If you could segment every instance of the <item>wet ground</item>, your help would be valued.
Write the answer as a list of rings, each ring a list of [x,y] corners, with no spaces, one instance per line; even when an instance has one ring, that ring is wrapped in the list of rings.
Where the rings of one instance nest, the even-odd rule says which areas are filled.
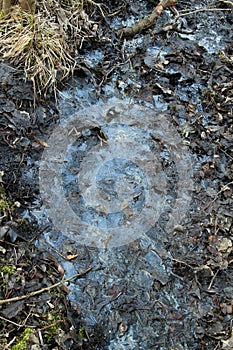
[[[32,249],[31,266],[37,267],[37,274],[25,274],[31,289],[33,281],[41,281],[37,288],[53,283],[46,274],[51,274],[55,280],[65,271],[65,279],[92,266],[87,274],[67,284],[67,304],[60,300],[59,314],[63,313],[69,320],[62,329],[69,337],[61,343],[55,334],[49,342],[32,343],[40,348],[60,349],[167,349],[212,350],[232,348],[232,296],[233,290],[232,267],[232,75],[232,12],[225,2],[216,2],[215,6],[226,10],[206,11],[214,4],[209,1],[190,2],[189,7],[181,2],[176,8],[181,16],[173,23],[176,14],[169,10],[164,11],[155,27],[132,38],[118,39],[113,32],[124,24],[131,25],[139,13],[142,18],[153,10],[153,3],[137,2],[128,5],[125,10],[102,24],[105,43],[84,47],[82,59],[85,63],[85,74],[80,72],[58,93],[57,102],[43,101],[35,107],[30,84],[25,82],[19,73],[5,64],[1,64],[1,154],[2,188],[9,201],[6,215],[2,220],[2,260],[14,256],[13,245],[18,254],[22,248],[17,242],[31,239],[29,253]],[[18,323],[26,304],[21,304],[16,316],[6,305],[1,311],[4,317]],[[17,295],[28,289],[16,288],[10,277],[7,291]],[[30,314],[26,324],[35,326],[35,316]],[[72,328],[85,330],[78,336],[70,333]],[[6,344],[17,334],[11,329]],[[46,266],[38,277],[38,268],[42,263]],[[108,2],[108,6],[114,11],[114,5]],[[51,263],[46,254],[57,262]],[[10,296],[5,292],[3,299]]]

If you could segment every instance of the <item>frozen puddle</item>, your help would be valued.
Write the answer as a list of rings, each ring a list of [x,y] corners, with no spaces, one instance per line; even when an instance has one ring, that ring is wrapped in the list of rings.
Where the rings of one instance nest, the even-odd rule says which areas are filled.
[[[166,248],[168,243],[172,238],[174,228],[178,226],[187,213],[192,194],[192,166],[188,150],[166,114],[161,112],[125,101],[114,100],[106,104],[98,104],[82,110],[75,115],[65,119],[54,129],[42,158],[40,168],[40,187],[43,200],[43,218],[45,210],[54,228],[46,231],[37,243],[40,248],[56,250],[68,278],[92,265],[93,269],[85,277],[69,283],[69,297],[72,303],[81,312],[83,325],[90,334],[99,325],[109,340],[109,346],[105,349],[152,349],[154,345],[163,348],[165,334],[169,334],[170,327],[184,330],[183,344],[187,343],[185,337],[192,327],[192,319],[185,309],[185,302],[180,290],[187,288],[185,281],[178,277],[170,284],[172,261]],[[167,320],[167,312],[180,312],[185,323]],[[168,336],[165,348],[179,343],[180,339]],[[70,254],[77,257],[69,262],[64,257]]]
[[[110,248],[127,244],[141,237],[157,224],[162,216],[166,219],[166,232],[170,232],[184,217],[191,199],[190,195],[192,188],[192,168],[189,154],[185,145],[166,115],[145,107],[124,101],[97,105],[85,109],[70,118],[65,120],[55,128],[48,142],[48,148],[44,151],[40,167],[40,188],[43,200],[46,204],[47,212],[55,227],[65,235],[79,243],[100,248]]]

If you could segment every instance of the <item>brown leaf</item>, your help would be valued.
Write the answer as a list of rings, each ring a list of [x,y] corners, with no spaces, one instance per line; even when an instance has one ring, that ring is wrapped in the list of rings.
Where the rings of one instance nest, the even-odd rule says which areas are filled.
[[[46,141],[39,139],[37,139],[37,143],[42,146],[45,147],[49,147]]]
[[[62,275],[60,276],[64,276],[65,272],[63,268],[60,264],[58,264],[57,269],[57,271]]]
[[[233,348],[233,333],[232,331],[230,338],[226,340],[222,340],[222,349],[225,350],[232,350]]]
[[[122,322],[119,326],[119,333],[120,331],[119,336],[122,337],[123,336],[126,331],[127,331],[128,327],[127,325],[123,325]]]
[[[24,301],[19,301],[11,304],[2,311],[1,312],[5,318],[11,319],[15,317],[20,312],[21,312],[24,306]]]
[[[230,253],[232,250],[232,241],[229,239],[225,237],[221,237],[223,238],[219,239],[218,246],[217,248],[219,252],[225,252]]]
[[[69,261],[74,259],[78,257],[78,254],[68,254],[66,257],[67,261],[68,259]]]

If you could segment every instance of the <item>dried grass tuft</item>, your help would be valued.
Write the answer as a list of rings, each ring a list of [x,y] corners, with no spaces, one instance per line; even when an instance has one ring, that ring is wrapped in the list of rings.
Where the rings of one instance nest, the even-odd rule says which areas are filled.
[[[83,1],[67,0],[45,0],[37,3],[36,13],[24,12],[20,6],[14,6],[8,14],[0,17],[0,55],[3,59],[7,59],[16,66],[24,69],[26,77],[33,81],[34,91],[38,94],[45,94],[50,87],[56,88],[57,83],[60,82],[73,73],[76,63],[73,58],[73,54],[77,53],[84,40],[87,40],[96,35],[96,26],[89,19],[83,8]]]

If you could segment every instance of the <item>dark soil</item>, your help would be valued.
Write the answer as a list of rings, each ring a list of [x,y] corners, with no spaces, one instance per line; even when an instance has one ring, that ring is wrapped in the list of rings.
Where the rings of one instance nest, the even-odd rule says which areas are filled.
[[[193,13],[179,18],[173,26],[174,14],[170,9],[163,12],[154,27],[132,38],[120,39],[114,32],[125,23],[132,24],[135,19],[148,15],[153,10],[154,2],[128,1],[119,1],[122,11],[100,23],[99,31],[105,42],[93,42],[85,45],[79,59],[86,64],[59,92],[57,101],[51,96],[35,102],[30,82],[25,82],[22,73],[4,62],[0,63],[0,149],[1,153],[0,180],[1,227],[0,234],[0,304],[0,349],[101,349],[216,350],[233,348],[232,324],[233,306],[232,244],[233,186],[232,146],[233,96],[232,6],[227,2],[199,1],[181,2],[175,7],[181,15],[185,9]],[[40,159],[50,136],[58,122],[76,113],[81,109],[103,102],[107,102],[115,97],[121,99],[130,98],[134,104],[156,109],[160,113],[165,113],[188,149],[193,165],[193,178],[192,201],[182,222],[174,226],[171,233],[165,230],[168,213],[164,213],[155,226],[141,238],[122,247],[102,250],[96,247],[81,245],[55,229],[44,211],[43,202],[40,194],[39,175]],[[91,271],[67,284],[55,287],[25,299],[8,302],[3,300],[24,295],[50,286],[64,278],[83,272],[91,266]],[[94,146],[101,137],[100,128],[91,126],[78,142],[77,148],[84,143]],[[108,11],[113,13],[119,7],[107,0]],[[24,346],[22,339],[28,329],[33,331]],[[211,7],[225,10],[194,12],[198,9]],[[169,177],[176,179],[172,171]],[[168,160],[167,167],[172,168]],[[176,188],[171,186],[171,193]]]

